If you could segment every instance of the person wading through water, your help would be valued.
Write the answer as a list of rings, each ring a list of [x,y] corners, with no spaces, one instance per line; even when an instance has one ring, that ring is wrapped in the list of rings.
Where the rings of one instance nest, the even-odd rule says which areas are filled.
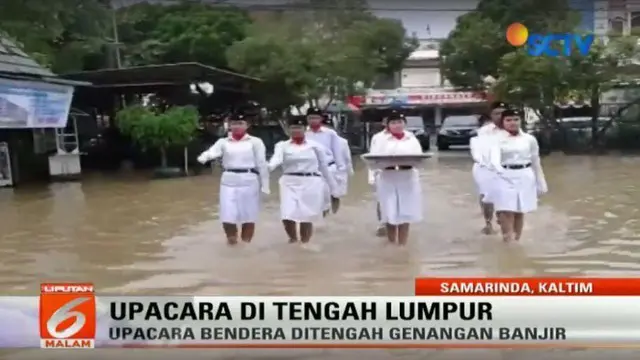
[[[251,242],[254,236],[255,226],[260,210],[260,193],[269,194],[269,174],[267,169],[265,145],[261,139],[247,134],[247,129],[250,123],[249,117],[244,111],[239,110],[232,113],[227,119],[229,131],[227,135],[217,141],[207,150],[200,154],[197,160],[203,164],[221,157],[223,171],[221,176],[219,192],[219,218],[221,222],[229,244],[237,244],[238,235],[245,242]]]
[[[270,172],[281,166],[283,173],[279,180],[281,221],[291,243],[301,242],[308,243],[313,235],[313,222],[322,216],[325,199],[325,180],[332,195],[335,193],[336,187],[335,180],[330,174],[327,163],[325,147],[307,138],[305,130],[307,123],[305,117],[292,117],[289,121],[288,132],[291,139],[278,142],[275,146],[274,153],[268,164]]]

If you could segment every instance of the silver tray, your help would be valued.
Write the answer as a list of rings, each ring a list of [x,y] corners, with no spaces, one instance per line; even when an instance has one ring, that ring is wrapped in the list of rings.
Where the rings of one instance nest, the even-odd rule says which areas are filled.
[[[367,153],[369,154],[364,154],[360,157],[365,160],[380,161],[380,160],[397,161],[403,161],[407,160],[412,161],[419,161],[433,157],[431,153],[427,153],[412,155],[383,155],[371,154]]]
[[[366,154],[360,156],[370,169],[382,169],[391,166],[405,166],[420,167],[424,164],[426,159],[431,158],[432,154],[426,153],[428,154],[410,155],[388,155]]]

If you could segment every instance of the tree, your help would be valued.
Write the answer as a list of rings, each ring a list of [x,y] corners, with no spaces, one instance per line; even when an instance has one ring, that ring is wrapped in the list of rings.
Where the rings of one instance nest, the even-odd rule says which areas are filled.
[[[497,77],[501,59],[505,55],[518,49],[506,43],[505,34],[508,25],[515,22],[523,23],[533,33],[567,32],[572,31],[577,23],[578,18],[575,12],[569,11],[568,0],[526,0],[515,2],[507,0],[480,0],[475,11],[464,15],[458,18],[456,26],[443,43],[440,50],[442,71],[444,76],[455,86],[467,88],[481,88],[485,86],[484,79],[488,76]]]
[[[5,0],[0,2],[0,31],[16,41],[22,46],[23,50],[44,66],[51,68],[55,72],[65,72],[77,70],[82,70],[84,58],[100,51],[109,41],[107,34],[111,31],[109,11],[106,1],[98,0],[53,0],[45,2],[34,0]]]
[[[504,101],[525,106],[537,112],[543,122],[553,119],[553,111],[556,100],[566,99],[575,87],[571,74],[571,67],[569,62],[566,58],[541,56],[536,57],[529,55],[525,49],[521,49],[515,52],[505,54],[500,60],[497,72],[497,80],[491,90],[496,97]]]
[[[159,149],[161,153],[161,168],[167,168],[167,159],[166,150],[172,146],[186,146],[192,139],[198,127],[199,114],[196,108],[191,106],[179,107],[172,107],[163,112],[156,112],[154,109],[140,105],[137,105],[124,108],[118,112],[116,118],[119,127],[122,133],[130,137],[145,149]]]
[[[196,2],[184,2],[172,5],[152,4],[147,2],[120,9],[117,14],[120,40],[124,45],[123,52],[126,65],[141,65],[192,61],[223,68],[227,67],[226,50],[230,45],[244,38],[250,19],[244,11],[233,7],[213,6]]]
[[[589,99],[592,108],[591,131],[591,144],[594,149],[603,145],[600,140],[611,124],[611,120],[601,128],[600,121],[601,106],[600,101],[601,95],[612,88],[624,72],[625,67],[634,63],[639,53],[638,37],[634,36],[625,37],[615,37],[606,43],[602,41],[594,43],[587,56],[580,56],[575,54],[568,59],[571,70],[569,74],[570,81],[574,86],[574,91],[580,93],[584,98]]]
[[[375,18],[367,9],[365,2],[358,0],[344,1],[311,1],[306,4],[307,12],[303,6],[294,13],[283,12],[266,15],[256,21],[249,28],[247,38],[231,46],[227,53],[229,63],[233,68],[265,80],[266,97],[262,101],[269,106],[284,109],[291,105],[300,105],[306,101],[315,102],[322,97],[341,98],[371,84],[379,73],[397,71],[408,56],[417,46],[415,39],[408,39],[401,24],[392,20]]]
[[[599,146],[601,135],[609,128],[610,124],[600,127],[600,98],[602,93],[610,89],[622,73],[622,69],[638,55],[638,39],[634,37],[616,37],[605,43],[601,41],[594,42],[588,54],[585,56],[576,52],[568,57],[531,56],[523,50],[507,54],[501,59],[498,71],[498,78],[492,89],[497,96],[506,101],[524,105],[538,111],[543,121],[550,121],[555,124],[553,110],[556,102],[571,99],[588,99],[592,108],[592,129],[591,144],[594,148]]]

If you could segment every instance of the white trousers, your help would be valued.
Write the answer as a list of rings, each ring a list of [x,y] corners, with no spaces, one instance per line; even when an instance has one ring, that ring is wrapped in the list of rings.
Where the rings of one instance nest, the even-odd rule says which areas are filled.
[[[318,176],[300,176],[284,175],[279,179],[280,197],[280,203],[281,219],[299,222],[312,222],[321,216],[324,209],[324,189],[325,183],[322,177]]]
[[[497,174],[485,167],[475,162],[472,169],[472,173],[478,194],[482,197],[482,203],[491,203],[493,202],[491,198],[493,192],[494,192],[497,185]]]
[[[329,184],[325,179],[323,188],[324,190],[324,194],[323,211],[327,211],[331,209],[331,192],[329,186]],[[329,172],[329,176],[332,176],[335,182],[337,183],[338,172],[335,164],[328,166]]]
[[[237,173],[223,172],[221,180],[219,202],[219,218],[221,222],[234,224],[253,223],[257,221],[260,209],[260,184],[258,175],[251,173]]]
[[[421,221],[423,216],[422,211],[422,193],[417,170],[384,170],[378,175],[376,183],[376,190],[378,201],[380,204],[382,222],[394,225],[409,223],[415,223]]]
[[[537,189],[535,176],[533,171],[531,167],[522,169],[507,169],[504,173],[497,177],[496,183],[497,185],[491,196],[493,201],[494,205],[496,211],[508,211],[522,213],[531,212],[537,210],[538,200]]]

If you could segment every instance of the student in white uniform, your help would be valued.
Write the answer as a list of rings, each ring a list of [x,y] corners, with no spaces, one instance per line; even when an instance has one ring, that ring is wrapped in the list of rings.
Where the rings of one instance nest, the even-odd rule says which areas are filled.
[[[483,116],[481,126],[478,130],[477,137],[473,138],[471,146],[472,154],[475,163],[473,169],[473,177],[476,182],[480,197],[480,207],[486,224],[482,230],[483,234],[491,234],[495,231],[493,229],[494,207],[491,195],[497,183],[497,176],[495,172],[491,170],[490,162],[488,153],[492,143],[501,130],[498,126],[501,120],[501,114],[508,106],[503,102],[496,102],[491,105],[490,121],[486,121]]]
[[[503,131],[499,134],[490,151],[490,157],[491,165],[497,175],[497,186],[492,196],[493,203],[498,216],[504,241],[519,240],[522,234],[524,223],[524,214],[537,210],[538,196],[547,192],[547,185],[540,161],[538,142],[535,137],[521,130],[522,111],[509,109],[503,111],[500,126]]]
[[[260,209],[260,193],[269,194],[269,175],[267,167],[265,145],[261,139],[247,134],[249,123],[247,116],[243,111],[236,111],[229,116],[228,121],[229,133],[200,155],[197,160],[203,164],[221,157],[223,170],[220,182],[219,207],[219,216],[229,244],[236,244],[239,236],[245,242],[249,242],[254,238],[255,226]],[[240,224],[240,233],[237,229]]]
[[[283,225],[291,243],[295,243],[299,240],[303,243],[309,242],[313,232],[313,221],[322,216],[324,208],[324,193],[325,179],[333,196],[335,192],[336,186],[334,178],[330,175],[323,146],[306,137],[305,130],[307,124],[304,117],[293,117],[289,123],[289,140],[281,141],[276,144],[273,155],[269,162],[268,167],[271,172],[278,167],[282,167],[283,173],[279,181],[280,193],[280,208]],[[299,234],[297,227],[299,223]]]
[[[387,228],[387,237],[390,242],[405,245],[408,239],[410,224],[422,221],[422,192],[417,169],[407,166],[389,166],[379,171],[376,178],[377,188],[377,196],[381,211],[381,217]],[[415,155],[422,154],[422,148],[419,142],[411,132],[405,130],[406,120],[403,115],[394,110],[387,120],[388,133],[383,133],[371,149],[370,153],[380,155]]]
[[[348,189],[349,177],[354,175],[354,171],[351,150],[348,140],[340,135],[339,139],[341,148],[341,158],[342,162],[345,166],[345,169],[341,171],[336,171],[335,175],[336,185],[337,186],[336,193],[337,197],[343,197],[347,195]],[[324,123],[327,127],[336,130],[332,120],[329,116],[325,116]],[[338,212],[339,208],[339,203],[334,202],[331,210],[334,214]]]
[[[335,183],[336,180],[336,174],[347,169],[342,159],[342,147],[340,138],[336,131],[324,125],[324,115],[323,111],[316,107],[310,107],[306,113],[308,126],[306,133],[306,138],[315,142],[323,146],[325,154],[326,164],[329,170],[329,173]],[[331,195],[327,180],[325,186],[325,191],[323,213],[326,216],[332,208],[335,209],[339,208],[340,198]]]
[[[380,237],[387,236],[387,229],[386,225],[382,220],[380,206],[379,201],[376,204],[376,212],[378,223],[378,227],[376,231],[376,235]],[[370,141],[370,145],[369,149],[373,148],[380,138],[383,138],[385,134],[390,134],[386,127],[387,123],[387,119],[386,117],[382,119],[382,123],[384,127],[382,130],[373,135]],[[378,172],[370,169],[368,171],[368,184],[377,187],[377,178]]]

